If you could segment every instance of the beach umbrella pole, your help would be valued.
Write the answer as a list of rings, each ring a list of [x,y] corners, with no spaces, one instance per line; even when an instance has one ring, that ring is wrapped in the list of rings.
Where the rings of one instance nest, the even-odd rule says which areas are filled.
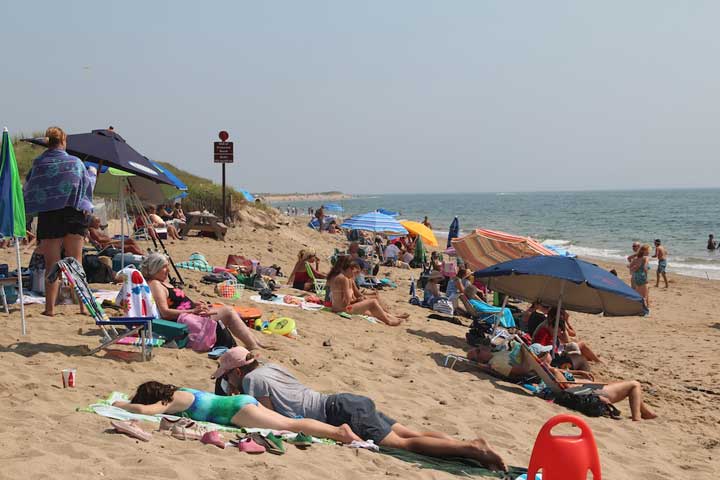
[[[509,296],[508,295],[504,295],[503,301],[501,307],[501,311],[498,316],[496,314],[496,319],[493,328],[493,335],[499,326],[504,310],[506,307],[508,300]]]
[[[554,359],[557,354],[556,350],[557,338],[558,340],[559,321],[561,314],[562,305],[565,286],[566,281],[562,281],[560,287],[560,293],[558,301],[557,309],[554,328],[553,341],[553,345],[552,355]]]
[[[121,185],[119,193],[119,197],[121,217],[121,264],[121,270],[124,269],[124,259],[125,261],[124,250],[125,238],[124,231],[126,212],[124,193],[125,185]]]
[[[16,254],[18,269],[18,282],[19,300],[21,312],[21,333],[23,336],[26,335],[26,325],[24,305],[24,298],[22,282],[22,270],[21,266],[20,245],[20,240],[18,237],[14,237],[15,243]]]

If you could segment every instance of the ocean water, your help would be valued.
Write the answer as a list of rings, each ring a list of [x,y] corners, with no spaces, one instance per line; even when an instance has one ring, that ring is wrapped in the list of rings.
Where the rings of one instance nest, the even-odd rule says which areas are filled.
[[[651,244],[655,238],[660,238],[669,253],[669,272],[708,278],[720,279],[720,251],[709,252],[706,248],[708,234],[720,235],[720,189],[698,190],[597,191],[589,192],[484,193],[462,194],[394,194],[365,196],[334,202],[342,205],[345,210],[341,217],[383,208],[401,212],[400,218],[420,221],[427,214],[440,243],[445,244],[449,226],[454,216],[459,217],[461,232],[467,233],[476,228],[484,228],[531,236],[537,240],[566,248],[580,256],[606,260],[623,261],[630,253],[633,240]],[[283,202],[274,205],[282,210],[290,204],[305,212],[310,207],[318,208],[320,202]]]

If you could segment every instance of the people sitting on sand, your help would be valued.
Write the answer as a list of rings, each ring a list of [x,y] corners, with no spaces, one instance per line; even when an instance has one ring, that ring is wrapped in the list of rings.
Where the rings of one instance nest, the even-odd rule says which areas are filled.
[[[190,333],[190,347],[197,351],[207,351],[216,346],[227,346],[227,330],[251,350],[256,350],[264,346],[255,338],[254,333],[245,323],[234,309],[228,306],[214,307],[203,302],[195,302],[186,296],[185,292],[169,283],[168,279],[169,269],[167,256],[156,252],[148,255],[141,265],[141,271],[149,286],[157,306],[160,317],[166,320],[173,320],[188,326]]]
[[[521,325],[524,331],[532,336],[540,325],[547,320],[547,315],[550,308],[549,307],[538,302],[533,302],[523,313],[521,320]]]
[[[389,241],[383,251],[383,257],[384,261],[387,265],[394,266],[396,262],[400,259],[401,251],[397,244]]]
[[[595,392],[605,403],[615,404],[627,398],[630,406],[632,420],[635,421],[653,419],[658,416],[643,402],[641,384],[637,381],[624,381],[612,382],[605,385],[595,384],[593,376],[587,372],[574,372],[573,377],[580,377],[573,380],[578,383],[587,383],[592,384],[596,388]],[[567,382],[568,378],[561,370],[552,366],[551,349],[548,349],[537,356],[546,365],[558,382]]]
[[[113,239],[103,233],[100,227],[101,220],[96,216],[91,216],[90,223],[88,229],[88,237],[103,250],[112,247],[110,248],[120,249],[123,243],[119,240]],[[143,252],[139,245],[131,238],[126,238],[124,242],[124,252],[139,255],[143,255]]]
[[[177,240],[181,240],[178,231],[174,225],[166,223],[161,217],[157,215],[156,210],[154,206],[148,206],[146,210],[148,218],[152,225],[147,225],[148,232],[153,238],[158,239],[156,229],[161,228],[166,228],[168,237]]]
[[[576,332],[569,320],[569,314],[563,309],[560,310],[560,320],[557,331],[557,342],[556,346],[559,354],[554,358],[554,366],[570,365],[577,370],[589,370],[589,366],[585,360],[593,362],[601,362],[600,358],[595,354],[585,342],[581,341],[573,341],[570,337],[576,337]],[[557,307],[552,307],[548,312],[546,320],[538,326],[533,334],[532,339],[533,343],[549,346],[553,346],[553,342],[557,312]]]
[[[140,385],[130,401],[116,401],[112,405],[134,413],[146,415],[166,414],[187,417],[196,421],[216,423],[222,425],[250,428],[263,428],[273,430],[285,430],[304,433],[345,443],[360,439],[347,424],[334,426],[309,418],[298,419],[286,417],[262,405],[257,399],[250,395],[220,396],[204,391],[179,387],[150,380]]]
[[[407,315],[392,315],[385,310],[377,298],[368,298],[358,297],[354,288],[355,278],[361,271],[360,265],[346,255],[338,258],[335,264],[329,273],[327,278],[333,312],[344,312],[353,314],[368,315],[375,317],[387,325],[394,326],[400,325]]]
[[[481,300],[477,295],[477,289],[472,284],[472,272],[464,267],[459,269],[456,276],[449,279],[446,291],[447,298],[452,302],[455,312],[459,309],[460,298],[464,293],[468,299]],[[466,292],[466,288],[471,291]]]
[[[323,394],[313,390],[303,384],[286,369],[276,364],[260,364],[254,355],[241,347],[230,350],[220,357],[218,370],[214,376],[220,380],[216,384],[216,393],[223,395],[245,394],[254,396],[260,404],[286,417],[312,419],[338,426],[347,425],[363,440],[371,440],[377,445],[407,450],[420,454],[438,457],[460,457],[471,458],[494,470],[507,470],[503,460],[482,437],[471,441],[461,441],[439,432],[421,432],[408,428],[376,409],[374,401],[367,397],[349,393]]]
[[[339,228],[335,219],[333,219],[328,223],[327,232],[330,234],[336,234],[341,232]]]
[[[326,278],[326,274],[322,273],[319,268],[319,259],[314,250],[308,250],[302,249],[298,254],[296,263],[288,278],[287,284],[298,290],[310,291],[314,291],[314,284],[307,271],[308,265],[316,279],[322,279]]]
[[[441,291],[440,287],[440,283],[443,279],[443,276],[441,272],[433,270],[428,277],[423,292],[423,297],[422,306],[432,308],[436,301],[444,296]]]

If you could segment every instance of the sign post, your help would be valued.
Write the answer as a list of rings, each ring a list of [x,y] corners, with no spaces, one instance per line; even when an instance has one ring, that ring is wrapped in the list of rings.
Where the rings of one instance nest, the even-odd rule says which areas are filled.
[[[226,163],[233,163],[233,142],[228,142],[229,135],[228,132],[223,130],[219,132],[220,142],[214,142],[214,163],[222,163],[222,222],[226,223],[227,219],[226,198],[226,172],[225,167]]]

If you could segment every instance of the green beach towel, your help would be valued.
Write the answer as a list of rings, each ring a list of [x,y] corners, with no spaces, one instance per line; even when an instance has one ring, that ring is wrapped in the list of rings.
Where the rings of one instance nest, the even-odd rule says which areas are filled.
[[[478,462],[472,459],[457,457],[438,458],[423,455],[404,450],[386,447],[380,447],[380,453],[385,454],[406,462],[414,464],[420,468],[427,469],[433,469],[460,476],[469,477],[492,478],[498,478],[506,480],[515,480],[519,475],[527,473],[527,469],[518,467],[509,467],[509,472],[495,472],[484,467]]]

